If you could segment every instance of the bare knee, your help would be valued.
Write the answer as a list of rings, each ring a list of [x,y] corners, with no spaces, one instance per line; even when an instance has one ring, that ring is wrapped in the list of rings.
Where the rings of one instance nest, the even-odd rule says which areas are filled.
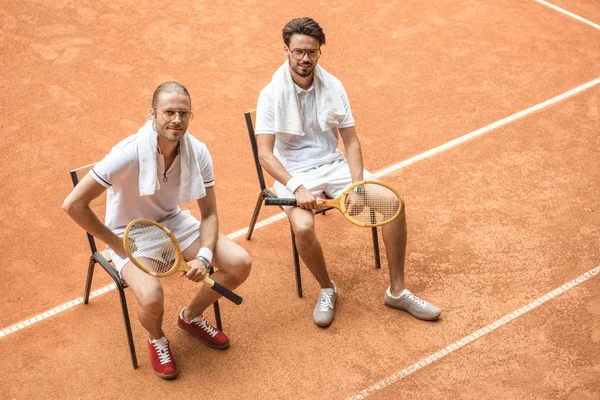
[[[164,294],[161,285],[157,285],[147,289],[138,297],[138,303],[139,307],[147,313],[155,315],[159,315],[163,312],[164,302]]]
[[[302,242],[306,242],[311,241],[316,239],[316,233],[315,229],[314,220],[310,219],[302,219],[304,220],[294,221],[293,227],[294,233],[298,241]]]
[[[247,253],[240,258],[236,264],[236,268],[235,268],[233,273],[233,277],[238,285],[246,281],[251,271],[252,265],[252,261],[249,255]]]

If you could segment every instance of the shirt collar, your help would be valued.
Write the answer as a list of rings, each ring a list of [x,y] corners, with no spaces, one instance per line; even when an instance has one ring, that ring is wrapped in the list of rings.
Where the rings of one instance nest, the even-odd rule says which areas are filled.
[[[177,153],[175,154],[179,155],[180,153],[180,146],[181,142],[179,140],[176,151]],[[159,154],[163,155],[162,154],[162,151],[161,151],[159,146],[157,146],[158,155]]]
[[[306,93],[314,90],[314,78],[312,83],[310,87],[306,90],[305,90],[299,86],[294,82],[294,84],[296,91],[297,94],[300,94],[304,92]]]

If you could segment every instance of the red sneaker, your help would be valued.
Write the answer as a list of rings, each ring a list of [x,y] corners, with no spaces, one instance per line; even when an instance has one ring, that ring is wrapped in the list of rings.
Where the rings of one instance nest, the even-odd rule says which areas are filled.
[[[179,327],[197,337],[201,342],[210,347],[223,350],[228,348],[230,344],[228,337],[222,332],[206,321],[203,316],[199,316],[188,322],[183,318],[185,308],[179,313],[178,324]]]
[[[167,339],[163,337],[160,339],[154,340],[148,339],[148,347],[150,355],[151,364],[156,374],[163,379],[170,379],[175,378],[178,372],[176,364]]]

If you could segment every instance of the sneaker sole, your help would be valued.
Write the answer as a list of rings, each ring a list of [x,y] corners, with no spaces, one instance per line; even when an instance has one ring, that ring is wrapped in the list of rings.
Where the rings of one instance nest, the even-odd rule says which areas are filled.
[[[200,342],[208,347],[215,349],[222,350],[229,348],[230,344],[230,343],[225,344],[227,345],[219,346],[213,345],[206,343],[199,338],[199,337],[194,334],[194,332],[188,329],[185,326],[181,325],[178,321],[178,326],[185,331],[191,334],[199,340]]]
[[[418,319],[426,321],[430,321],[437,320],[441,314],[441,312],[436,315],[437,316],[427,317],[419,317],[409,312],[403,308],[398,307],[388,303],[384,301],[384,305],[390,308],[391,308],[403,311],[408,313],[412,316]]]
[[[328,322],[319,322],[315,321],[315,324],[320,327],[324,327],[322,328],[328,327],[332,324],[333,320],[333,318],[331,321],[327,323]]]
[[[173,374],[168,375],[162,374],[156,371],[154,371],[156,375],[163,379],[168,380],[170,380],[176,378],[178,374],[178,372],[176,372]]]

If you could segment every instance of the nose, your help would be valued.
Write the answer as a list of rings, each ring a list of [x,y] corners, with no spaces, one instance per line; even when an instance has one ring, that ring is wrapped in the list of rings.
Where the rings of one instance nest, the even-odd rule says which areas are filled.
[[[304,53],[301,59],[303,61],[305,61],[306,58],[306,61],[310,62],[311,61],[311,57],[310,59],[308,52],[304,52]]]
[[[173,122],[178,123],[182,122],[181,121],[181,117],[179,112],[176,112],[174,118],[173,117]]]

